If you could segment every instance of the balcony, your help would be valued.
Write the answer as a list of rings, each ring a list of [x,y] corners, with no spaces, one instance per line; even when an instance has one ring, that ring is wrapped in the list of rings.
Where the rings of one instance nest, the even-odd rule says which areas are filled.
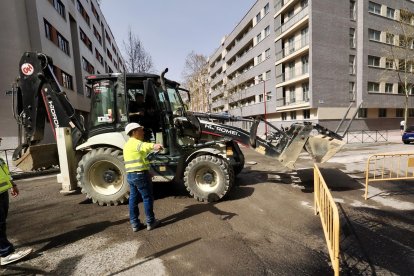
[[[304,100],[301,100],[299,101],[295,99],[290,99],[292,100],[288,101],[285,96],[284,98],[278,98],[276,101],[276,106],[278,110],[285,109],[292,109],[297,108],[308,107],[310,103],[309,97]]]
[[[294,45],[291,45],[287,48],[285,48],[280,51],[276,53],[276,63],[278,63],[282,62],[281,59],[282,59],[289,56],[295,56],[295,53],[297,53],[309,45],[309,38],[310,37],[306,36],[300,39],[299,39],[292,44]]]
[[[223,81],[223,73],[219,73],[221,74],[217,74],[215,78],[211,80],[210,87],[213,87],[219,83],[221,82],[219,81]]]
[[[236,42],[235,46],[231,48],[231,49],[226,55],[226,60],[231,60],[236,53],[246,45],[250,43],[253,45],[253,38],[249,36],[247,34],[243,36],[243,38],[237,42]]]
[[[286,22],[281,25],[280,27],[275,30],[275,36],[277,37],[281,35],[281,34],[285,32],[292,27],[297,23],[307,16],[309,13],[309,9],[307,5],[306,7],[301,10],[301,11],[297,13],[291,18]]]
[[[280,87],[293,83],[301,81],[305,79],[309,78],[309,74],[307,68],[306,70],[302,69],[303,70],[289,70],[277,76],[276,77],[276,83],[277,83],[276,87]]]

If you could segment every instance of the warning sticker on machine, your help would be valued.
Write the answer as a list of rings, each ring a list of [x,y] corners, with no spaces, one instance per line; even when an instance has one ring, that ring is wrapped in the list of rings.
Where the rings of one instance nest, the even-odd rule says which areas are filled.
[[[22,63],[21,69],[22,73],[27,76],[29,76],[33,74],[34,70],[33,65],[32,65],[29,63],[24,63],[23,65]]]

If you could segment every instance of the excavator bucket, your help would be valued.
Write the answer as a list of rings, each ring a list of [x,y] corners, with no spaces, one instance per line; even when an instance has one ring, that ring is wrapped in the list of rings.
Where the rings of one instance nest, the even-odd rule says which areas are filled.
[[[317,135],[309,137],[305,145],[306,151],[313,157],[314,161],[319,163],[323,163],[330,159],[334,155],[344,146],[345,142],[328,136],[322,135]]]
[[[13,165],[25,172],[28,172],[42,168],[49,168],[54,165],[59,165],[59,160],[57,148],[56,144],[44,144],[42,145],[36,145],[28,147],[25,152],[21,154],[20,158],[13,160]]]

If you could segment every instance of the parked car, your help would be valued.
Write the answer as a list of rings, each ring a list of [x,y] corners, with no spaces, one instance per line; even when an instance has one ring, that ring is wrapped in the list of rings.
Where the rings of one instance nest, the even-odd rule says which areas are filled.
[[[409,126],[405,131],[402,136],[402,140],[404,144],[409,144],[410,142],[414,142],[414,126]]]

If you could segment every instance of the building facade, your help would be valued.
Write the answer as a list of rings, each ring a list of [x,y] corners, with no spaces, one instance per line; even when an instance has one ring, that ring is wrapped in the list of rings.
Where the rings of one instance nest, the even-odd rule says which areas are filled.
[[[284,0],[266,1],[258,0],[231,33],[224,38],[220,46],[209,59],[210,91],[213,112],[228,112],[235,115],[248,116],[264,115],[268,120],[277,125],[287,126],[297,121],[310,121],[335,129],[350,104],[353,110],[362,103],[361,108],[351,129],[397,129],[403,117],[404,95],[401,91],[401,80],[398,79],[396,69],[401,74],[401,59],[388,57],[392,49],[401,46],[402,36],[396,27],[402,20],[401,12],[410,14],[414,9],[414,2],[403,0],[375,0],[371,1],[345,0],[324,1],[320,0]],[[227,86],[234,79],[233,74],[238,76],[236,98]],[[413,107],[413,96],[408,96],[409,107]],[[413,24],[414,16],[410,16],[409,24]],[[410,109],[409,116],[413,117],[414,109]],[[412,69],[406,75],[412,79]],[[266,51],[270,48],[270,56]],[[272,26],[267,32],[267,26]]]
[[[119,72],[124,71],[125,66],[119,49],[96,0],[6,0],[1,2],[0,16],[1,24],[8,27],[2,29],[2,35],[0,39],[1,55],[3,69],[0,78],[0,86],[2,92],[11,90],[11,85],[19,74],[18,67],[21,56],[25,51],[35,51],[42,52],[52,57],[54,65],[54,72],[61,86],[66,93],[77,113],[87,116],[90,108],[90,97],[91,89],[85,84],[85,76],[92,74]],[[13,117],[11,108],[12,98],[11,93],[0,93],[0,113],[1,117],[0,126],[1,136],[10,139],[17,136],[17,125]]]

